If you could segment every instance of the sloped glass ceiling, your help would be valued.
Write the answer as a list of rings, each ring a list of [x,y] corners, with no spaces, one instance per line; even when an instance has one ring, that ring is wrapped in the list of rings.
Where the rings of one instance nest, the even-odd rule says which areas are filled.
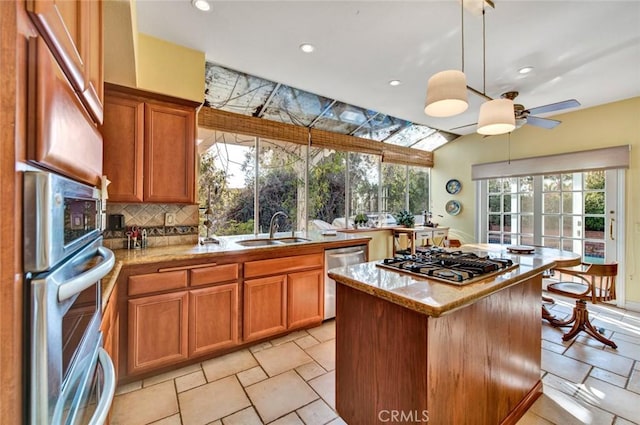
[[[454,134],[438,130],[368,109],[348,104],[284,85],[223,67],[206,61],[205,80],[205,106],[245,115],[253,116],[278,122],[314,128],[417,149],[432,151],[459,136]]]

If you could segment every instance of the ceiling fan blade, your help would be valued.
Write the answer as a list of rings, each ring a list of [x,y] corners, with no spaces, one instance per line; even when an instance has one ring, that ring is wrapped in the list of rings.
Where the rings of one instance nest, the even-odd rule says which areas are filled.
[[[477,123],[471,123],[473,124],[469,124],[456,127],[450,129],[449,131],[453,131],[454,130],[463,128],[471,126],[477,125]]]
[[[581,105],[576,99],[570,99],[572,100],[567,100],[560,102],[532,108],[527,111],[532,115],[535,115],[550,112],[576,107]]]
[[[526,117],[527,124],[536,126],[548,129],[552,129],[561,123],[561,121],[550,119],[533,116],[530,115]]]

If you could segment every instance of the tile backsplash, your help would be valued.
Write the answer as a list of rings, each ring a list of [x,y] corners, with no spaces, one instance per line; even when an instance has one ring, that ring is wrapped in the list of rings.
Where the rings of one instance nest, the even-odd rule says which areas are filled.
[[[107,203],[106,214],[123,214],[125,227],[137,226],[143,229],[147,229],[148,237],[148,247],[191,244],[198,244],[198,233],[199,211],[197,205],[164,204],[135,204]],[[124,231],[112,231],[107,229],[104,233],[104,244],[107,248],[114,249],[126,248],[127,238]],[[172,226],[164,226],[166,213],[174,214],[175,219]]]

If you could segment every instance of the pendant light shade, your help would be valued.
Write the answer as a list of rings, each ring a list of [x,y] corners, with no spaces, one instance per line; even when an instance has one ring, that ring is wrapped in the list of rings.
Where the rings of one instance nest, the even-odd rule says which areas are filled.
[[[484,103],[481,105],[478,122],[477,133],[484,135],[496,135],[508,133],[515,129],[515,118],[513,101],[509,99],[495,99]]]
[[[468,108],[466,76],[463,72],[456,70],[447,70],[435,74],[428,80],[425,113],[430,116],[437,117],[450,117],[464,112]]]

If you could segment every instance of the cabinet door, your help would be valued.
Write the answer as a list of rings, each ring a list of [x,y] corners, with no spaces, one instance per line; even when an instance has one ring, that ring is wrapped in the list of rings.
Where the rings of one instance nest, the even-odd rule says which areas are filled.
[[[246,280],[244,288],[244,310],[243,319],[244,341],[255,340],[285,331],[286,327],[286,276],[282,275],[265,278]]]
[[[151,296],[128,300],[128,373],[133,374],[148,371],[158,367],[174,364],[188,358],[188,291]]]
[[[111,181],[108,190],[109,202],[143,202],[143,159],[144,137],[144,103],[138,100],[120,96],[116,94],[107,94],[105,101],[105,124],[101,129],[104,140],[104,173]]]
[[[87,1],[79,0],[32,0],[27,2],[27,9],[30,13],[36,26],[46,41],[75,91],[79,93],[81,98],[94,120],[98,123],[102,123],[102,85],[103,79],[102,70],[103,56],[102,41],[102,0]]]
[[[117,286],[115,286],[104,311],[100,329],[103,334],[103,345],[105,350],[109,355],[113,363],[117,378],[119,359],[118,351],[119,349],[119,318],[117,310],[118,290]]]
[[[322,269],[289,274],[287,277],[287,314],[288,328],[295,328],[321,322],[324,316],[323,308],[324,304],[323,277],[323,273]]]
[[[190,310],[189,325],[189,356],[196,356],[212,352],[219,349],[233,346],[238,343],[238,283],[233,283],[189,291],[189,306]]]
[[[144,179],[144,193],[145,201],[158,202],[193,203],[195,195],[195,113],[193,109],[161,104],[145,103],[145,110]]]
[[[87,114],[77,95],[73,90],[44,42],[39,37],[29,41],[30,58],[29,107],[34,112],[30,124],[33,134],[30,140],[28,156],[30,160],[68,176],[94,185],[98,183],[103,169],[103,146],[102,137]]]

